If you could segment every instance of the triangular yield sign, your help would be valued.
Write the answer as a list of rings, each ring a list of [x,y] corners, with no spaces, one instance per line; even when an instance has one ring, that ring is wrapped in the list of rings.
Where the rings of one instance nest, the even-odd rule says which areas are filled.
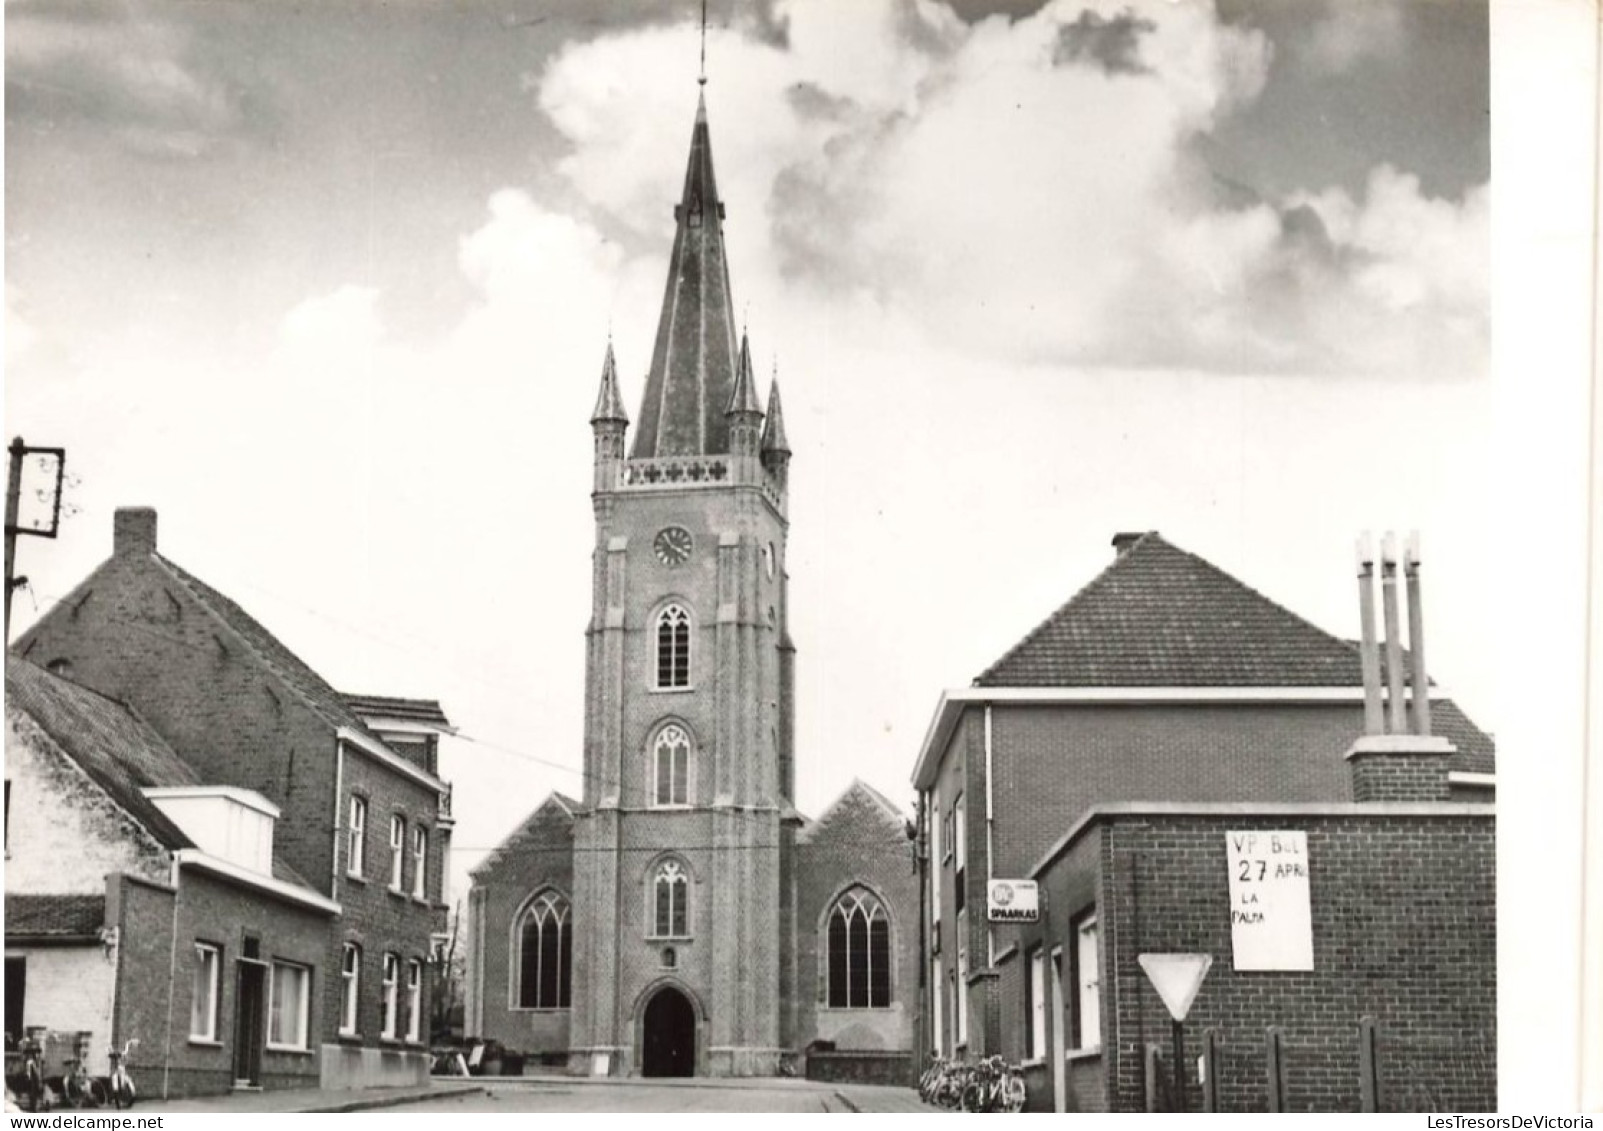
[[[1174,1019],[1183,1023],[1212,963],[1211,954],[1143,954],[1138,956],[1138,961]]]

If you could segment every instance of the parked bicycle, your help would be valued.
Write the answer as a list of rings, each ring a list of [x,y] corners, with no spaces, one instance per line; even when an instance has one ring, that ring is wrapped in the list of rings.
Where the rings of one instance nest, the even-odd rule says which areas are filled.
[[[67,1071],[62,1078],[62,1094],[66,1103],[75,1108],[100,1108],[107,1102],[107,1090],[103,1084],[89,1075],[84,1058],[71,1058],[64,1062]]]
[[[25,1035],[18,1046],[23,1058],[23,1071],[20,1091],[17,1098],[26,1110],[36,1113],[51,1110],[51,1092],[44,1079],[43,1062],[44,1047],[51,1038],[46,1031],[37,1040],[32,1033]]]
[[[110,1098],[114,1106],[119,1109],[131,1107],[135,1101],[136,1089],[127,1069],[127,1060],[132,1047],[139,1043],[138,1038],[130,1038],[120,1051],[114,1047],[108,1050],[111,1066],[109,1081]]]
[[[1022,1075],[1016,1067],[1006,1063],[1001,1056],[991,1056],[980,1061],[975,1067],[961,1094],[960,1103],[961,1110],[972,1112],[1017,1112],[1022,1110],[1026,1097],[1026,1091]]]
[[[919,1093],[922,1101],[950,1110],[1001,1112],[1017,1112],[1022,1110],[1026,1097],[1026,1091],[1021,1071],[996,1055],[971,1064],[946,1060],[937,1055],[919,1079]]]

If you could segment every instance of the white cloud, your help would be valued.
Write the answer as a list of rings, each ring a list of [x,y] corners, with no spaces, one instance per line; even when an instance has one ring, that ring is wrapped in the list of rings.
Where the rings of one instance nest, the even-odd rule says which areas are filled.
[[[1315,66],[1332,73],[1344,73],[1360,61],[1369,58],[1399,56],[1404,42],[1403,15],[1397,0],[1338,0],[1329,4],[1322,15],[1310,28],[1303,53]]]
[[[1379,169],[1362,202],[1334,193],[1235,207],[1222,205],[1188,143],[1261,94],[1272,52],[1262,35],[1224,24],[1204,5],[1061,1],[1024,20],[960,25],[941,4],[878,0],[874,3],[781,5],[790,32],[784,48],[725,33],[714,38],[710,101],[721,192],[729,202],[734,276],[764,304],[794,301],[799,290],[910,318],[935,341],[981,355],[1040,361],[1260,371],[1393,373],[1410,377],[1481,372],[1486,346],[1485,194],[1459,202],[1428,200],[1411,179]],[[597,218],[661,241],[682,174],[691,92],[685,76],[660,65],[694,50],[689,28],[641,29],[569,47],[552,62],[540,87],[539,103],[574,145],[561,170]]]
[[[39,333],[23,313],[21,296],[7,280],[5,285],[4,358],[8,368],[17,365],[30,351],[39,339]]]

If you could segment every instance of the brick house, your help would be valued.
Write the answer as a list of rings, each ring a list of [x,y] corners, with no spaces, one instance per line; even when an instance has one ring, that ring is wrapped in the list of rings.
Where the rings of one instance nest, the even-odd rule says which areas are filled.
[[[1330,635],[1155,533],[1115,537],[1116,558],[1105,570],[967,687],[942,694],[913,771],[928,862],[926,1047],[948,1056],[1041,1057],[1025,1021],[1034,973],[1020,954],[1023,928],[986,922],[989,879],[1029,879],[1050,847],[1108,806],[1245,806],[1351,805],[1356,801],[1346,754],[1366,731],[1365,687],[1359,646]],[[1433,686],[1428,693],[1436,731],[1450,742],[1435,783],[1465,816],[1464,802],[1490,801],[1494,752],[1491,740]],[[1090,899],[1082,902],[1084,936],[1100,946]],[[1125,1104],[1129,1094],[1113,1091],[1104,1102]]]
[[[474,873],[466,1030],[582,1074],[767,1075],[784,1070],[907,1078],[916,1003],[917,892],[903,818],[871,789],[856,785],[816,823],[795,809],[795,647],[789,634],[788,491],[791,456],[776,379],[763,409],[747,340],[736,331],[705,101],[697,109],[660,320],[632,444],[610,343],[593,416],[593,602],[587,635],[583,796],[550,796]]]
[[[316,1073],[325,1086],[401,1083],[423,1079],[428,1071],[426,1003],[432,948],[445,923],[442,889],[450,830],[448,787],[438,776],[433,741],[384,716],[385,703],[342,695],[234,602],[158,553],[156,512],[136,507],[115,513],[113,554],[17,641],[16,653],[131,707],[205,783],[251,791],[276,809],[275,846],[284,863],[342,911],[309,975]]]
[[[208,784],[129,707],[13,657],[6,671],[6,1031],[14,1037],[39,1027],[61,1038],[46,1050],[47,1073],[69,1055],[84,1055],[92,1075],[108,1074],[107,1047],[139,1040],[129,1065],[144,1095],[221,1093],[238,1084],[260,1087],[316,1087],[319,1077],[316,1047],[321,1005],[311,994],[312,974],[325,962],[332,924],[341,909],[289,866],[276,844],[277,808],[255,791]]]

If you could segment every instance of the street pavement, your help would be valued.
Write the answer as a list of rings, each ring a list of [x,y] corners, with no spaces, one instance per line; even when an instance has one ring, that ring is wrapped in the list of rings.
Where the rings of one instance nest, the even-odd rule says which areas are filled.
[[[777,1079],[745,1080],[666,1080],[614,1079],[598,1080],[556,1077],[531,1080],[491,1082],[483,1093],[457,1096],[426,1104],[397,1106],[392,1111],[436,1111],[442,1114],[488,1112],[517,1113],[667,1113],[690,1112],[823,1113],[935,1111],[919,1102],[912,1089]]]
[[[939,1111],[920,1103],[913,1089],[824,1083],[791,1079],[694,1079],[680,1080],[602,1079],[550,1076],[473,1080],[434,1080],[429,1087],[357,1090],[263,1091],[165,1102],[140,1100],[135,1113],[262,1113],[386,1111],[449,1114],[487,1112],[511,1113],[658,1112],[866,1113]]]

